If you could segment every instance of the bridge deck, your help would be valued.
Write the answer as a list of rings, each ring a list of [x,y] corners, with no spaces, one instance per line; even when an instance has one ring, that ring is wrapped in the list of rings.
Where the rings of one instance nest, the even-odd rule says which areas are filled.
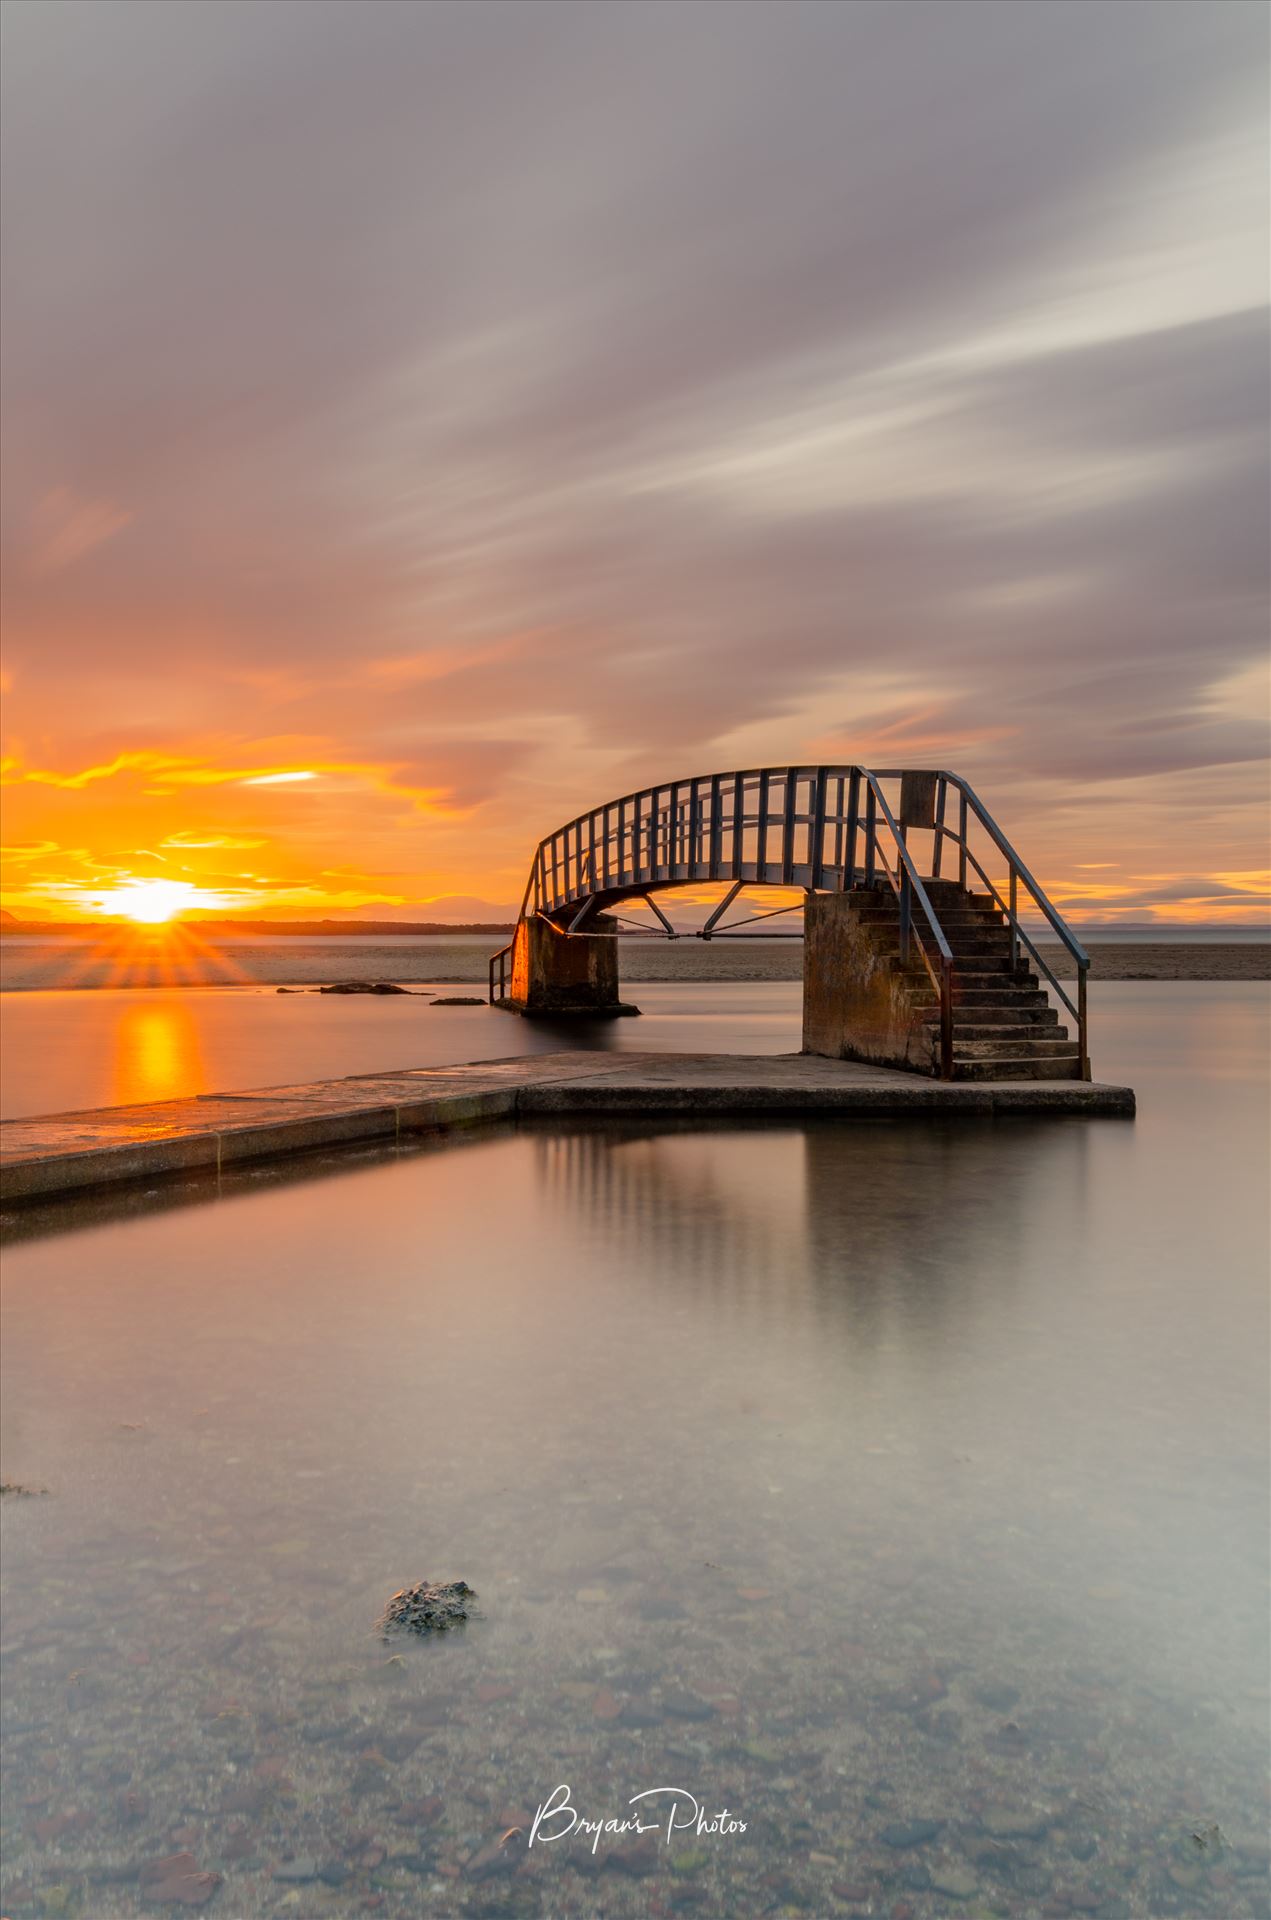
[[[667,1115],[928,1114],[976,1116],[1012,1114],[1134,1115],[1135,1097],[1129,1088],[1079,1082],[947,1083],[899,1071],[810,1056],[754,1056],[620,1052],[564,1052],[332,1080],[167,1102],[9,1121],[0,1126],[0,1179],[5,1200],[43,1199],[84,1188],[175,1173],[218,1171],[234,1164],[353,1142],[530,1115]]]

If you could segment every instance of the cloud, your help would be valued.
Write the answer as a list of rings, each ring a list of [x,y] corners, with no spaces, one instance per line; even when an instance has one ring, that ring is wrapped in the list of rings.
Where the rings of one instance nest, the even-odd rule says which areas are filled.
[[[1259,4],[940,0],[579,7],[574,0],[278,7],[10,0],[5,83],[5,632],[15,667],[10,755],[28,769],[23,835],[83,839],[126,773],[186,807],[205,785],[230,820],[180,818],[189,833],[260,832],[315,873],[359,858],[403,891],[513,895],[538,835],[606,795],[670,774],[817,752],[954,761],[1043,842],[1098,860],[1103,830],[1082,796],[1119,789],[1121,832],[1188,867],[1205,858],[1198,792],[1221,819],[1229,867],[1252,867],[1266,714],[1250,677],[1265,651],[1267,468],[1265,13]],[[234,780],[265,786],[240,821]]]
[[[70,566],[109,540],[131,521],[133,515],[104,501],[80,499],[69,487],[55,487],[39,499],[31,512],[28,531],[30,565],[34,573],[42,575]]]

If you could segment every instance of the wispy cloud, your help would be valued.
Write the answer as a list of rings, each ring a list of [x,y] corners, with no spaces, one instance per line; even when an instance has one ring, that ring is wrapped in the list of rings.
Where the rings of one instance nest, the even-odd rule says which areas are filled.
[[[4,606],[14,837],[120,851],[188,832],[191,861],[216,857],[215,836],[264,841],[291,882],[357,866],[403,897],[518,898],[532,841],[608,792],[732,761],[820,755],[952,762],[971,775],[1048,873],[1249,871],[1263,864],[1267,469],[1267,16],[1256,0],[1175,6],[978,0],[588,7],[566,0],[154,8],[119,0],[9,0],[5,86]]]
[[[51,490],[38,501],[31,512],[28,531],[30,565],[35,574],[46,574],[70,566],[109,540],[132,520],[132,514],[105,501],[80,498],[69,487],[61,486]]]

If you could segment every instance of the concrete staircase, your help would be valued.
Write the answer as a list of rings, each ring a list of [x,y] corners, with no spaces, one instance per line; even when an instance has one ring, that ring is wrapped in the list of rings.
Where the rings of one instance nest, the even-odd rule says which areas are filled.
[[[1081,1078],[1079,1051],[1025,959],[1012,963],[1010,931],[990,895],[974,893],[948,880],[928,880],[923,882],[953,956],[953,1079],[962,1081],[1069,1080]],[[887,884],[851,896],[862,932],[897,971],[904,971],[915,1018],[929,1031],[932,1071],[938,1070],[940,1010],[921,959],[914,955],[907,969],[901,968],[898,902]],[[914,926],[934,964],[936,956],[924,916],[915,906]]]

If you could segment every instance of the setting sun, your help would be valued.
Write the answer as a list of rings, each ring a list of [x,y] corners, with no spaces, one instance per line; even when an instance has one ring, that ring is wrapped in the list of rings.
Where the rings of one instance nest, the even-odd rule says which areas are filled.
[[[160,879],[130,881],[101,896],[101,906],[104,911],[116,911],[141,924],[161,924],[169,921],[183,909],[195,904],[199,897],[199,890],[191,883]]]

